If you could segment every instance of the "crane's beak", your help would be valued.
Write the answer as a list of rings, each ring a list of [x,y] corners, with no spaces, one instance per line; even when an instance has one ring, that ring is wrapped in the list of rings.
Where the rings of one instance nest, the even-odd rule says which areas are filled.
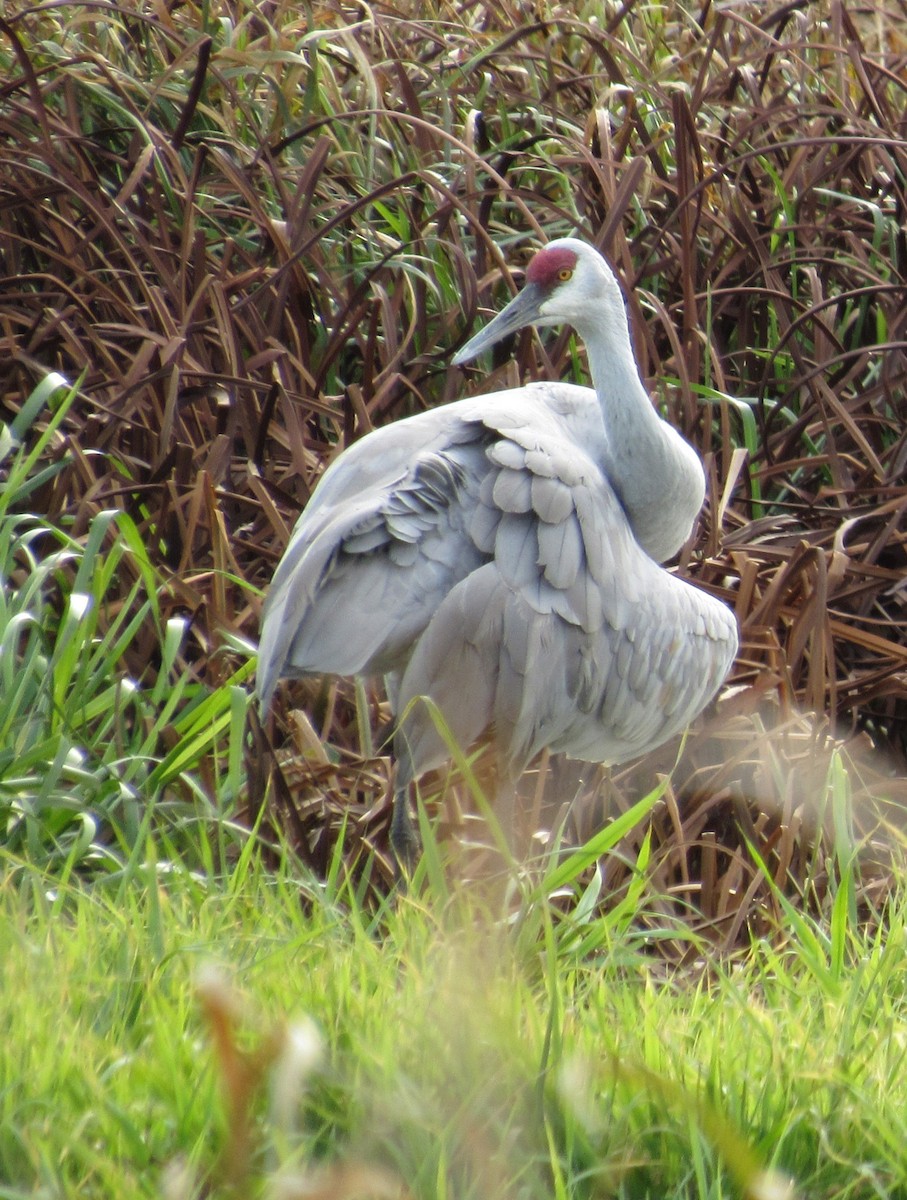
[[[475,358],[481,353],[507,336],[529,325],[536,323],[541,318],[540,307],[545,297],[544,291],[536,284],[527,284],[487,326],[469,340],[456,354],[451,360],[454,365],[459,365]]]

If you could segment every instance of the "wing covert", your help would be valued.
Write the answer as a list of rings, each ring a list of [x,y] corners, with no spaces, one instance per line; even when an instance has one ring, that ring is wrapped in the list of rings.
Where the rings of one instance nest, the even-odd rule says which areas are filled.
[[[446,436],[422,447],[407,470],[396,468],[380,476],[373,463],[363,472],[363,491],[341,504],[331,501],[332,481],[325,475],[327,501],[316,488],[311,508],[303,511],[272,581],[264,609],[259,652],[258,689],[262,703],[266,705],[281,674],[374,674],[400,669],[415,638],[422,632],[446,592],[484,559],[466,529],[482,475],[489,470],[484,448],[489,436],[480,424],[445,430]]]
[[[562,429],[551,431],[535,421],[531,429],[508,426],[506,438],[497,427],[498,438],[486,449],[490,468],[477,492],[477,502],[470,519],[469,533],[478,551],[493,558],[505,582],[522,593],[536,611],[545,614],[553,612],[590,633],[605,621],[623,624],[628,607],[636,601],[637,591],[629,565],[641,551],[635,543],[622,507],[597,463],[582,447],[565,438]]]

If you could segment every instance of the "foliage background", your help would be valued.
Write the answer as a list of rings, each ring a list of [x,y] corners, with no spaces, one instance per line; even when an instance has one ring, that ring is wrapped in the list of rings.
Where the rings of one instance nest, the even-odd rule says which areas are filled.
[[[7,506],[40,527],[11,547],[10,579],[24,581],[52,550],[116,552],[87,638],[117,648],[116,671],[155,703],[124,718],[117,735],[150,769],[124,781],[105,758],[103,820],[138,822],[147,799],[255,818],[268,794],[267,824],[281,829],[322,873],[349,816],[348,849],[385,845],[387,764],[377,743],[387,715],[379,694],[339,682],[293,685],[280,700],[271,734],[252,743],[246,787],[238,733],[263,589],[319,473],[344,445],[373,427],[471,391],[538,377],[583,377],[582,351],[566,333],[544,346],[528,335],[500,351],[491,377],[448,369],[449,354],[508,296],[532,247],[558,234],[578,233],[606,250],[626,285],[642,371],[663,411],[701,450],[711,494],[678,570],[733,603],[743,636],[731,694],[688,744],[655,820],[659,888],[694,890],[703,916],[739,933],[738,903],[758,874],[744,844],[754,838],[779,875],[822,889],[816,849],[836,739],[848,739],[857,812],[894,821],[907,735],[904,677],[905,346],[905,50],[902,6],[813,3],[719,6],[470,4],[242,4],[200,5],[45,4],[5,11],[0,26],[1,415],[13,424],[48,368],[80,381],[78,397],[39,445],[45,473]],[[610,782],[583,777],[588,826],[638,795],[675,760],[675,748]],[[64,629],[77,566],[56,559],[42,595],[55,633]],[[530,785],[556,813],[581,782],[556,763]],[[71,742],[94,763],[113,737],[109,724],[69,717]],[[108,633],[145,602],[151,607],[119,641]],[[445,827],[463,824],[456,792],[445,808]],[[175,673],[184,691],[160,714]],[[230,750],[202,729],[229,730]],[[47,417],[38,417],[25,438],[41,438]]]

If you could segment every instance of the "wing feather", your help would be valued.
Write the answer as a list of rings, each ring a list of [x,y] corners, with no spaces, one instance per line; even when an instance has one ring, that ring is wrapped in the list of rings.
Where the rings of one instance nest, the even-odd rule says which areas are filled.
[[[374,463],[351,451],[330,468],[300,518],[273,579],[263,613],[257,684],[261,704],[266,705],[280,674],[374,674],[402,668],[414,642],[449,589],[484,560],[467,527],[477,505],[476,491],[489,466],[485,452],[490,437],[481,425],[466,426],[473,437],[467,441],[460,426],[442,427],[435,440],[420,448],[407,470],[389,469],[381,476]],[[347,480],[336,483],[332,471],[348,461],[361,468],[362,490],[351,498]]]
[[[432,694],[464,746],[493,724],[502,758],[516,771],[543,746],[593,761],[620,762],[681,730],[721,684],[736,650],[736,624],[727,607],[664,571],[638,546],[620,502],[603,472],[594,396],[586,389],[539,386],[421,414],[362,440],[329,469],[294,531],[269,593],[260,643],[259,694],[265,704],[279,673],[328,672],[346,675],[391,670],[399,675],[399,703],[404,711],[414,695]],[[428,717],[410,716],[405,723],[407,770],[416,775],[446,758],[446,747]]]
[[[548,474],[535,474],[529,463],[535,460],[526,455],[526,467],[531,480],[531,506],[542,522],[557,525],[569,518],[574,513],[574,502],[570,485],[553,473],[553,465],[550,456],[546,456],[545,465],[552,473]]]
[[[530,515],[522,513],[512,513],[503,511],[498,523],[495,541],[494,558],[504,578],[516,588],[531,588],[538,584],[540,576],[538,557],[538,542],[536,524]]]
[[[493,503],[504,513],[527,513],[533,511],[532,486],[532,476],[526,471],[504,467],[499,470],[495,476],[492,494]]]
[[[571,519],[555,524],[540,521],[537,526],[538,552],[538,562],[542,569],[545,579],[555,588],[564,590],[572,587],[581,571],[586,570],[586,557],[582,530],[577,520]]]

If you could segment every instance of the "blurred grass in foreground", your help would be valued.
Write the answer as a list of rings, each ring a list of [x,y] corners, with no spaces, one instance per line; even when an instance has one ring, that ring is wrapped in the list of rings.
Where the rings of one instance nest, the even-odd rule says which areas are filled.
[[[833,930],[803,913],[724,964],[702,961],[671,973],[641,939],[605,929],[595,948],[579,957],[570,921],[544,908],[540,927],[500,925],[474,892],[445,897],[428,890],[366,918],[341,877],[333,888],[307,883],[289,854],[278,872],[264,867],[250,843],[229,878],[219,884],[172,864],[149,836],[130,876],[85,889],[57,882],[6,855],[0,901],[0,1195],[159,1197],[221,1196],[374,1195],[486,1197],[783,1195],[787,1177],[805,1197],[897,1196],[907,1184],[902,1086],[907,975],[905,896],[899,889],[873,925],[852,923],[842,903]]]

